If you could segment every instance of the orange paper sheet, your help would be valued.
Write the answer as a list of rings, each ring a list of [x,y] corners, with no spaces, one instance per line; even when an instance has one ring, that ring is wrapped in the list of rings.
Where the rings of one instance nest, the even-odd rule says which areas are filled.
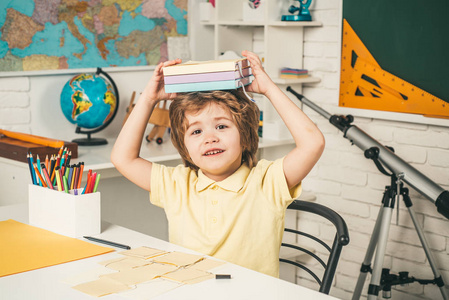
[[[50,266],[77,260],[102,254],[114,251],[114,249],[95,245],[88,242],[64,236],[36,227],[28,225],[12,220],[0,221],[0,239],[1,243],[0,250],[0,277]]]

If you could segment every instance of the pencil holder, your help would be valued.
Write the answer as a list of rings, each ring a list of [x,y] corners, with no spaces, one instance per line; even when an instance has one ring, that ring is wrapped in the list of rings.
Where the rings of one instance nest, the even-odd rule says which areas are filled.
[[[101,200],[99,192],[81,195],[82,189],[80,189],[80,195],[76,195],[29,184],[29,224],[35,226],[60,234],[76,238],[85,235],[95,235],[101,233]]]

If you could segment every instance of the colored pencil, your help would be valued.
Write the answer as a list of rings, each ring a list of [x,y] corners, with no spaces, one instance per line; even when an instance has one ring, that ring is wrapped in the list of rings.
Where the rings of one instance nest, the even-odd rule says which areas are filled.
[[[79,176],[77,188],[79,189],[81,186],[82,179],[84,166],[84,162],[81,162],[81,168],[80,166]]]
[[[57,183],[58,191],[62,191],[62,186],[59,170],[60,169],[58,165],[55,169],[55,174],[57,175],[55,175]]]
[[[34,172],[30,158],[30,154],[28,152],[27,154],[27,160],[30,172],[31,180],[33,185],[35,185],[36,184],[34,176]]]
[[[83,194],[88,193],[90,186],[91,181],[92,171],[93,170],[89,169],[87,179],[86,185],[82,193]]]
[[[64,188],[63,180],[64,174],[62,168],[58,168],[60,169],[58,171],[61,182],[61,185],[62,191],[65,191],[65,186]]]
[[[30,152],[30,158],[31,166],[33,167],[33,176],[35,184],[35,185],[39,185],[39,182],[36,174],[35,173],[33,165],[34,167],[34,163],[33,156]]]
[[[75,169],[75,174],[73,184],[73,188],[71,189],[77,189],[78,187],[78,182],[80,170],[80,165],[82,164],[78,163]]]
[[[71,151],[69,151],[67,156],[66,163],[66,167],[69,166],[72,154],[71,155]]]
[[[38,168],[38,172],[42,172],[41,167],[40,163],[41,165],[40,159],[38,153],[36,157],[36,161]],[[39,184],[41,186],[43,186],[43,183],[40,181]],[[38,177],[40,178],[42,177]],[[40,180],[42,179],[38,179]]]
[[[89,189],[89,193],[92,193],[93,191],[96,180],[97,173],[95,172],[94,172],[91,177],[91,181]]]
[[[42,184],[41,186],[46,187],[48,186],[46,184],[38,169],[36,164],[34,164],[34,168],[36,173],[40,180]]]
[[[55,165],[55,169],[60,166],[60,159],[61,155],[60,157],[59,153],[56,159]],[[55,177],[50,178],[53,180],[54,178]]]
[[[93,191],[94,194],[97,190],[100,178],[100,175],[102,174],[97,174],[95,183]]]
[[[68,181],[68,185],[70,189],[71,186],[72,179],[73,173],[73,166],[72,166],[70,167],[69,168],[68,175],[67,179]]]
[[[50,179],[50,177],[44,163],[41,164],[43,174],[44,176],[45,181],[46,179],[47,186],[51,188],[51,189],[55,189],[54,188]]]
[[[64,190],[66,193],[69,193],[68,180],[66,176],[63,176],[63,180]]]
[[[64,165],[65,157],[65,150],[61,156],[60,163],[59,165],[61,169]]]
[[[50,159],[50,170],[49,168],[50,173],[50,175],[49,173],[51,179],[54,178],[54,174],[55,162],[55,157],[53,154]]]
[[[61,157],[63,150],[64,147],[62,145],[58,153],[58,157]]]

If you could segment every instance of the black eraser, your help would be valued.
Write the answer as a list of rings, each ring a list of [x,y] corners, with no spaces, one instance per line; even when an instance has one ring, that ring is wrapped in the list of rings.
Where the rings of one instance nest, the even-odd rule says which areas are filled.
[[[216,274],[215,277],[217,279],[231,279],[231,275],[229,274]]]

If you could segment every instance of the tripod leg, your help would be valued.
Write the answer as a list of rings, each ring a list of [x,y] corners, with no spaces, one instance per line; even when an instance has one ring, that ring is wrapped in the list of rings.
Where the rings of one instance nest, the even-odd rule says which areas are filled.
[[[376,300],[378,296],[380,289],[380,285],[382,273],[383,262],[387,244],[391,220],[392,216],[393,209],[388,202],[386,206],[384,203],[382,221],[380,227],[378,243],[375,256],[372,272],[372,276],[368,290],[368,300]]]
[[[383,213],[383,206],[379,211],[370,241],[365,256],[360,272],[355,289],[353,295],[352,300],[360,299],[361,293],[363,289],[367,274],[370,270],[371,263],[376,246],[379,234],[380,227]]]
[[[419,224],[414,211],[411,206],[407,206],[408,210],[414,225],[417,232],[422,245],[434,275],[435,279],[439,280],[438,281],[437,284],[439,287],[442,295],[445,300],[449,299],[446,289],[445,289],[443,280],[436,266],[436,263],[433,256],[423,232]]]

